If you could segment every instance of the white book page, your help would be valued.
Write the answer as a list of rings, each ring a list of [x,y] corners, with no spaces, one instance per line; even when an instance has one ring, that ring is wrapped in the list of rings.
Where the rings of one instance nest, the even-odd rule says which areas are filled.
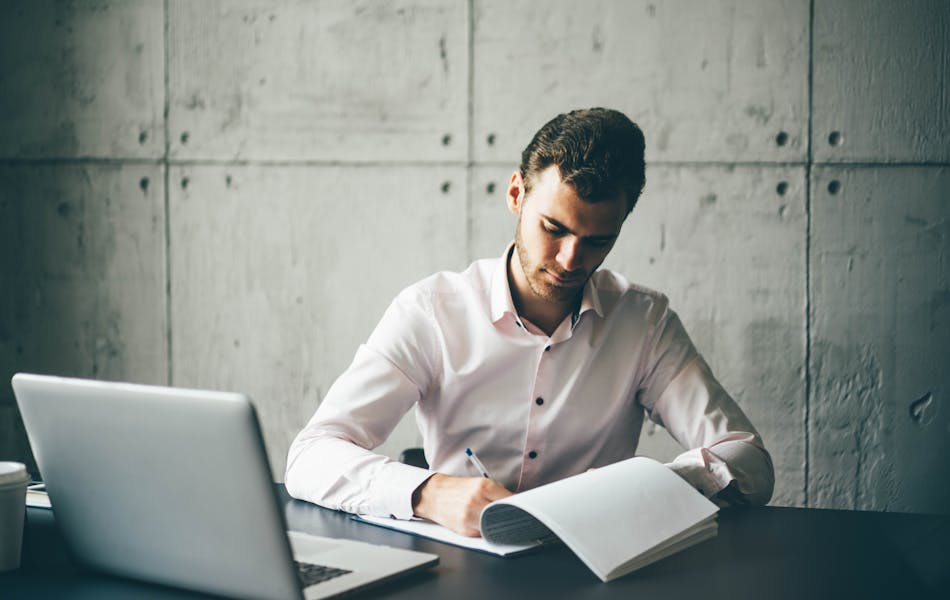
[[[501,556],[506,556],[527,550],[536,547],[538,543],[531,543],[515,545],[489,543],[482,537],[475,538],[461,535],[430,521],[414,519],[410,520],[402,520],[385,517],[376,517],[361,515],[353,515],[354,519],[383,527],[408,533],[458,546]]]
[[[497,501],[482,511],[482,522],[491,519],[492,505],[510,504],[530,513],[548,527],[567,545],[603,580],[617,567],[640,555],[654,550],[661,551],[664,543],[715,514],[719,509],[669,469],[656,461],[643,457],[636,457],[531,490]]]
[[[628,563],[621,565],[607,575],[605,582],[617,578],[674,554],[704,540],[717,536],[718,524],[713,520],[697,528],[694,532],[671,544],[662,546]]]

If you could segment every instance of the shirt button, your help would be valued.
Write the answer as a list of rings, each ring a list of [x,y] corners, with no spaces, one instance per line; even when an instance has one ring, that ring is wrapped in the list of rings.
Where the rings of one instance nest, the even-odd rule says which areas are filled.
[[[537,452],[535,451],[530,451],[528,454],[529,458],[534,459],[538,456]]]
[[[543,405],[544,401],[543,398],[539,397],[535,399],[535,401],[538,406]]]

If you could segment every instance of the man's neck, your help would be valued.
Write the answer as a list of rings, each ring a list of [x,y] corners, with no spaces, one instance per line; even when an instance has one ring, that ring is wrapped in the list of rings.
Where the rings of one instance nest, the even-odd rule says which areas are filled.
[[[529,321],[549,336],[553,335],[558,326],[579,304],[582,292],[574,299],[564,302],[555,302],[539,298],[532,292],[517,256],[517,249],[513,248],[507,262],[507,272],[509,287],[515,308],[520,317]]]

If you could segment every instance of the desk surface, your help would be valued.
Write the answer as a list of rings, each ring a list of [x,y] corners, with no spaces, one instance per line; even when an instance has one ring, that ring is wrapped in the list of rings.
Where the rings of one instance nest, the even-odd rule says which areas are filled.
[[[481,554],[353,521],[343,514],[289,498],[281,485],[277,489],[290,529],[334,537],[343,537],[439,554],[439,567],[368,591],[359,597],[408,599],[431,598],[655,598],[690,600],[720,598],[935,598],[950,587],[950,517],[787,508],[730,509],[720,512],[719,536],[608,584],[603,584],[564,546],[510,558]],[[89,572],[70,560],[50,510],[29,508],[21,569],[0,576],[0,597],[117,598],[198,598],[203,596]]]

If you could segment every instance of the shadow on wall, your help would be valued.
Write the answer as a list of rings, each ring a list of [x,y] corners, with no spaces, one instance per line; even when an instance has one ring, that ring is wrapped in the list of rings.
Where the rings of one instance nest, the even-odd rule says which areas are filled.
[[[0,267],[5,284],[0,300],[0,375],[4,382],[0,396],[1,458],[24,461],[35,469],[9,382],[14,372],[20,371],[105,379],[121,378],[145,383],[165,381],[164,311],[164,269],[162,261],[162,219],[160,199],[151,189],[151,176],[140,172],[150,167],[42,164],[2,166],[0,172]]]

